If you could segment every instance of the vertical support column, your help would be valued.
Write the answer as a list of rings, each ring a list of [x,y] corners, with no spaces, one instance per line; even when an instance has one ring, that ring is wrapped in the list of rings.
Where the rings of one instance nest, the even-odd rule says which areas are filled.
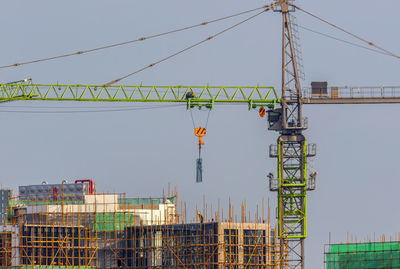
[[[11,264],[13,267],[20,266],[21,262],[21,237],[21,229],[13,225],[14,226],[11,226],[12,237],[11,238],[11,255],[12,259]]]
[[[306,159],[307,155],[306,148],[306,141],[304,135],[281,135],[278,139],[278,220],[278,233],[282,240],[287,240],[289,254],[288,258],[289,268],[304,268],[304,240],[307,236],[306,223],[306,204],[307,188]]]
[[[239,263],[238,269],[246,269],[247,266],[245,265],[244,258],[244,230],[243,223],[240,224],[236,223],[235,222],[235,226],[237,230],[237,259],[238,265]]]
[[[291,5],[289,0],[279,0],[280,9],[275,10],[282,13],[282,83],[281,108],[269,111],[272,115],[269,118],[269,129],[274,130],[279,132],[278,144],[276,148],[276,152],[270,152],[270,157],[278,157],[278,177],[276,181],[270,173],[270,190],[278,192],[278,233],[282,241],[281,245],[288,244],[288,268],[304,268],[304,240],[307,236],[306,225],[306,211],[307,177],[306,171],[307,153],[306,140],[302,133],[307,127],[306,121],[302,116],[302,95],[296,60],[295,49],[289,15]],[[281,249],[281,257],[285,257]]]
[[[288,254],[287,258],[288,268],[304,268],[304,240],[307,236],[307,192],[315,189],[316,179],[316,173],[312,172],[308,180],[307,159],[316,155],[316,145],[312,144],[307,146],[305,137],[301,134],[288,134],[282,135],[278,138],[277,145],[270,145],[270,157],[277,158],[277,165],[278,175],[276,179],[271,172],[268,176],[270,179],[270,191],[276,191],[278,194],[278,208],[277,212],[278,224],[278,235],[281,241],[281,245],[288,245]],[[281,258],[286,257],[282,248],[280,251]]]

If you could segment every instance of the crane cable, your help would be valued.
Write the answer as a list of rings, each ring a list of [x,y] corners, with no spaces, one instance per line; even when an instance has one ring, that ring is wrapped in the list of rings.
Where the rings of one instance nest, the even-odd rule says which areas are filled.
[[[297,24],[298,27],[302,29],[328,38],[351,45],[356,47],[361,48],[377,53],[389,56],[393,56],[389,54],[382,51],[365,46],[352,42],[336,37],[325,33],[320,32],[304,26]]]
[[[227,16],[208,21],[185,27],[176,29],[161,33],[151,35],[127,41],[112,44],[84,50],[80,50],[75,52],[54,56],[27,61],[6,65],[0,66],[0,69],[15,67],[36,63],[58,59],[73,56],[80,55],[88,53],[106,49],[116,47],[150,39],[164,36],[166,35],[184,31],[202,26],[236,17],[262,9],[268,8],[269,5],[264,5],[264,6],[257,8],[252,9],[241,12]]]
[[[328,21],[318,16],[299,7],[293,4],[289,4],[292,6],[308,15],[313,17],[347,34],[369,45],[370,46],[374,47],[379,50],[391,56],[396,58],[400,58],[400,56],[392,52],[377,45],[372,42],[365,39],[351,32]]]
[[[270,10],[278,4],[274,3],[269,5],[268,4],[266,8],[260,12],[255,14],[219,32],[189,46],[174,53],[155,62],[148,65],[128,74],[121,77],[113,80],[104,84],[105,87],[112,85],[126,78],[136,74],[154,66],[165,61],[178,55],[182,53],[200,45],[224,33],[229,31],[246,22]]]
[[[117,108],[103,109],[81,110],[43,110],[38,111],[32,110],[4,110],[2,109],[7,107],[1,107],[0,110],[1,113],[12,113],[33,114],[65,114],[86,113],[93,113],[114,112],[139,111],[144,110],[150,110],[166,108],[180,107],[184,107],[186,105],[180,104],[177,104],[173,105],[166,105],[152,106],[144,107],[122,108]]]
[[[208,111],[208,112],[206,120],[205,128],[207,128],[210,114],[211,110],[210,108]],[[192,112],[192,109],[190,109],[190,113],[192,122],[194,128],[196,128],[195,122],[194,119]]]

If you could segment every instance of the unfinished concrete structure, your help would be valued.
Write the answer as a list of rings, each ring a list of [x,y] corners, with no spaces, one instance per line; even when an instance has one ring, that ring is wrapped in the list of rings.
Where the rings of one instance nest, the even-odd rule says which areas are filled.
[[[1,225],[7,218],[7,215],[8,201],[12,195],[12,191],[8,189],[0,189],[0,221]]]
[[[176,195],[159,198],[127,198],[122,194],[97,194],[92,180],[78,180],[74,183],[48,184],[19,187],[19,196],[8,199],[6,212],[7,217],[0,229],[0,267],[81,268],[221,268],[274,268],[286,262],[282,255],[287,249],[280,245],[269,223],[239,223],[215,221],[203,222],[187,224],[178,215],[176,205]]]
[[[276,237],[271,232],[269,224],[247,223],[211,222],[209,223],[177,224],[168,225],[132,226],[127,228],[126,239],[126,265],[130,268],[276,268],[283,263],[279,260],[280,246],[276,244]]]

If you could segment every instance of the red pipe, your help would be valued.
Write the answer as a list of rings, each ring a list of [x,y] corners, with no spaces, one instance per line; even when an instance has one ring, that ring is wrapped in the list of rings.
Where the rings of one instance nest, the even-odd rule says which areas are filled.
[[[53,200],[56,201],[57,190],[55,186],[53,188]]]
[[[78,179],[80,180],[75,180],[75,183],[81,183],[79,182],[83,183],[88,182],[89,184],[89,193],[92,194],[93,194],[94,189],[93,186],[93,180],[91,179]]]

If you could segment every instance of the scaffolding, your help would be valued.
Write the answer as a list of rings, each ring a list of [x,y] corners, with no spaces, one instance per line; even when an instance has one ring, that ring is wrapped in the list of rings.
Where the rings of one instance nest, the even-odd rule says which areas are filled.
[[[45,186],[38,188],[39,195],[31,196],[28,190],[21,196],[11,197],[8,201],[7,218],[0,228],[0,268],[42,269],[46,268],[63,269],[106,268],[139,268],[143,269],[162,268],[218,268],[229,269],[266,268],[286,268],[287,247],[280,244],[281,240],[277,236],[275,230],[271,228],[269,221],[257,218],[252,222],[242,215],[242,222],[233,221],[233,212],[229,211],[229,219],[223,222],[219,210],[208,220],[206,210],[191,222],[187,222],[183,210],[178,214],[176,193],[160,198],[126,198],[125,194],[98,194],[90,188],[79,189],[79,193],[70,193],[62,191],[69,186]]]
[[[400,269],[400,242],[396,241],[391,242],[379,242],[357,243],[335,244],[330,244],[325,246],[325,261],[326,269],[356,269],[360,268],[367,269]]]
[[[234,269],[241,268],[284,268],[285,263],[280,256],[281,247],[277,242],[276,236],[269,234],[269,224],[211,222],[209,223],[177,224],[173,225],[158,225],[142,227],[133,226],[128,228],[126,243],[126,267],[131,268],[138,268],[142,269],[153,268],[228,268]]]

